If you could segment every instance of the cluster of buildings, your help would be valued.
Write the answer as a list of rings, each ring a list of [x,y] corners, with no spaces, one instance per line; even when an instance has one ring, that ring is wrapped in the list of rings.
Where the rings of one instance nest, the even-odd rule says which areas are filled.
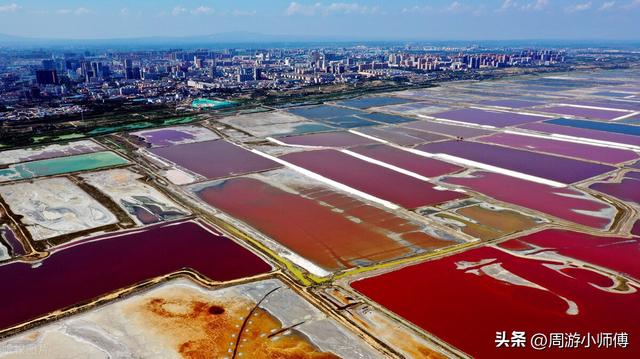
[[[384,79],[404,77],[414,82],[429,80],[431,72],[446,71],[462,71],[519,66],[546,66],[565,61],[564,52],[548,50],[530,50],[496,53],[438,51],[433,49],[388,48],[359,46],[348,48],[303,48],[192,50],[165,50],[122,52],[60,52],[40,50],[13,52],[5,50],[0,63],[0,120],[49,115],[53,111],[78,109],[78,104],[120,100],[134,100],[161,103],[180,102],[193,96],[212,95],[226,96],[260,89],[284,91],[311,85],[353,83],[369,79]],[[40,106],[40,111],[23,111],[33,105]],[[53,106],[54,110],[49,111],[46,106]]]

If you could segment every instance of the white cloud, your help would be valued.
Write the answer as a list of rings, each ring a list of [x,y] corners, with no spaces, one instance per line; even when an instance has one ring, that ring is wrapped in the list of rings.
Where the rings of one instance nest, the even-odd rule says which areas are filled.
[[[120,13],[122,16],[126,16],[130,15],[130,10],[127,8],[122,8],[120,11]]]
[[[215,12],[213,8],[205,6],[199,6],[191,11],[191,14],[198,15],[209,15],[214,13]]]
[[[66,15],[82,15],[89,14],[93,13],[93,11],[87,8],[83,7],[77,7],[79,8],[72,9],[66,8],[57,10],[58,15],[59,14]]]
[[[536,1],[529,3],[524,6],[525,10],[532,10],[539,11],[544,9],[548,7],[549,3],[549,0],[536,0]]]
[[[417,6],[403,8],[401,11],[404,14],[423,14],[428,13],[433,11],[432,7],[427,5],[423,6],[419,6],[415,5]]]
[[[21,6],[20,6],[15,3],[10,3],[12,4],[0,5],[0,13],[12,13],[16,12],[21,9]]]
[[[614,1],[606,1],[600,6],[598,10],[600,11],[604,11],[612,9],[615,6],[616,2]]]
[[[545,9],[549,4],[549,0],[540,0],[520,2],[513,0],[504,0],[502,4],[499,8],[494,11],[499,12],[505,12],[509,10],[530,11],[539,11]]]
[[[316,15],[345,14],[375,14],[380,13],[380,8],[377,6],[368,6],[355,3],[346,3],[342,2],[338,3],[331,3],[326,5],[320,2],[308,5],[304,5],[296,2],[291,2],[285,11],[285,14],[290,16],[297,15],[311,16]]]
[[[445,11],[452,12],[459,12],[463,10],[464,10],[465,6],[461,3],[457,1],[455,1],[445,8]]]
[[[501,12],[509,10],[515,8],[517,5],[515,1],[511,0],[504,0],[501,6],[495,11]]]
[[[178,16],[183,14],[189,11],[184,7],[178,6],[177,6],[173,8],[171,12],[171,15],[176,16]]]
[[[487,9],[485,5],[472,5],[464,3],[458,1],[454,1],[440,11],[450,13],[470,13],[476,16],[479,16],[487,13]]]
[[[571,13],[575,12],[579,12],[586,11],[592,8],[592,2],[587,2],[583,3],[579,3],[566,7],[566,11]]]

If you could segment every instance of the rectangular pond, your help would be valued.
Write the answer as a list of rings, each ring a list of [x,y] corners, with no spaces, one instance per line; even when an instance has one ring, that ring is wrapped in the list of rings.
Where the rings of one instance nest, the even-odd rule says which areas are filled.
[[[168,160],[180,166],[207,178],[211,179],[237,175],[253,172],[261,171],[281,167],[277,163],[241,147],[228,142],[224,140],[214,140],[201,142],[149,149],[151,153]]]
[[[207,128],[196,126],[175,126],[177,127],[164,128],[141,131],[131,133],[131,135],[136,136],[141,138],[152,147],[162,147],[186,143],[198,142],[218,139],[219,136]]]
[[[562,119],[556,119],[545,121],[545,123],[577,128],[594,130],[621,134],[633,136],[640,136],[640,126],[612,123],[599,122],[595,121],[579,120],[560,118]]]
[[[532,151],[559,155],[612,164],[616,164],[639,158],[637,153],[627,150],[576,143],[530,136],[507,133],[498,133],[485,137],[479,138],[476,140],[486,143],[502,145]]]
[[[553,106],[536,109],[537,111],[560,115],[566,115],[585,118],[589,119],[610,120],[629,114],[629,111],[600,109],[558,105],[560,106]]]
[[[426,177],[435,177],[462,170],[462,167],[435,159],[429,158],[383,144],[372,144],[370,145],[359,146],[348,149],[351,151],[375,160],[383,162]]]
[[[339,131],[335,132],[328,132],[284,137],[278,138],[278,140],[287,144],[292,145],[314,146],[327,147],[347,147],[366,144],[374,143],[374,140],[345,131]]]
[[[552,134],[557,134],[569,136],[585,138],[630,145],[640,146],[640,137],[618,133],[608,132],[591,129],[571,127],[546,122],[544,123],[535,123],[522,125],[517,127],[524,129]]]
[[[434,184],[426,182],[374,164],[361,160],[349,155],[333,150],[319,150],[287,154],[280,158],[284,160],[323,176],[379,198],[383,199],[407,208],[414,208],[426,205],[430,205],[464,197],[464,195],[456,192],[434,189]]]
[[[22,162],[41,160],[59,157],[104,151],[104,147],[92,141],[86,140],[82,141],[71,142],[67,144],[56,144],[20,149],[8,150],[0,152],[0,165],[7,165]]]
[[[601,164],[582,161],[510,148],[466,141],[447,141],[417,146],[417,149],[434,154],[442,153],[489,165],[567,184],[580,181],[614,170],[615,167]]]
[[[358,132],[400,145],[405,146],[411,146],[422,143],[447,139],[450,138],[445,136],[437,134],[404,127],[390,126],[384,127],[370,127],[357,129]]]
[[[376,124],[376,122],[366,120],[359,116],[367,113],[356,109],[349,109],[341,107],[326,105],[322,105],[318,106],[293,108],[288,110],[292,114],[331,125],[344,128],[351,128],[356,127],[371,126]]]
[[[447,111],[431,115],[432,117],[463,122],[481,125],[488,125],[496,127],[503,127],[512,126],[520,124],[540,121],[544,119],[544,117],[515,113],[484,110],[472,108],[467,108],[461,109]]]
[[[256,177],[242,177],[197,185],[191,188],[199,198],[211,206],[224,212],[267,236],[304,259],[304,261],[282,254],[312,273],[323,276],[332,272],[399,258],[455,244],[458,241],[442,239],[424,225],[368,204],[348,195],[310,181],[289,179],[285,176],[268,177],[261,175]],[[308,261],[321,268],[320,271],[308,265]]]
[[[429,121],[414,121],[400,126],[403,127],[410,128],[450,136],[461,138],[470,138],[493,133],[493,131],[491,130],[463,126]]]
[[[4,169],[0,169],[0,182],[33,178],[38,177],[90,170],[127,164],[129,163],[127,160],[112,152],[106,151],[101,152],[89,153],[63,157],[21,163],[10,166]]]

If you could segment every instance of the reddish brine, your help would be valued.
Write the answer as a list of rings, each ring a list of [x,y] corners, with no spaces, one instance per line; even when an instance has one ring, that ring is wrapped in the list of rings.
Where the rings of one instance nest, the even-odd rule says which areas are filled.
[[[502,145],[527,150],[538,152],[571,157],[587,160],[595,161],[612,164],[616,164],[633,160],[638,158],[638,154],[632,151],[607,147],[598,147],[590,145],[536,137],[505,133],[498,133],[493,135],[487,136],[476,140],[486,143]]]
[[[284,160],[338,182],[379,198],[396,204],[406,208],[413,208],[440,203],[455,199],[467,197],[463,194],[451,191],[435,189],[433,184],[357,158],[335,150],[318,150],[301,152],[288,154],[280,157]]]
[[[8,289],[0,297],[3,313],[0,317],[0,331],[58,310],[85,303],[114,291],[151,279],[189,268],[214,281],[227,281],[269,272],[271,266],[245,248],[198,223],[189,221],[151,226],[146,228],[88,239],[59,247],[39,263],[28,263],[16,262],[0,265],[0,275]]]
[[[607,264],[621,268],[616,262],[615,255],[622,255],[620,262],[637,261],[638,240],[630,242],[622,238],[601,238],[574,233],[551,230],[503,243],[497,247],[487,246],[354,282],[352,287],[402,317],[472,356],[479,357],[528,357],[541,353],[533,350],[529,340],[536,333],[579,333],[584,336],[606,332],[615,333],[626,332],[631,339],[640,335],[637,319],[640,315],[640,292],[634,289],[638,282],[621,283],[615,268],[594,269],[592,262],[576,262],[576,260],[592,260],[601,266]],[[626,348],[585,348],[581,346],[574,349],[545,348],[544,355],[587,357],[640,357],[640,346],[631,344]],[[503,331],[510,337],[513,330],[526,332],[526,348],[496,348],[496,333]],[[546,247],[531,252],[541,244]]]
[[[475,142],[463,141],[447,141],[421,145],[416,148],[433,154],[442,153],[485,164],[566,184],[581,181],[617,169],[611,166],[550,155]]]
[[[617,212],[615,207],[584,192],[571,188],[556,188],[541,184],[489,172],[474,172],[471,176],[459,177],[452,176],[442,180],[446,183],[464,187],[504,202],[513,204],[541,212],[567,221],[598,229],[608,229]]]

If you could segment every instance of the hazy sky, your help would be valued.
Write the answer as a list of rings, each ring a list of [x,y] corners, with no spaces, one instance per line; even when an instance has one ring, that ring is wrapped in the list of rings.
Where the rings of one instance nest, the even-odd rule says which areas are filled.
[[[108,38],[162,36],[184,36],[243,31],[282,35],[338,36],[347,39],[470,39],[640,39],[640,0],[529,0],[457,1],[381,0],[337,1],[229,0],[138,0],[134,1],[114,0],[0,0],[0,33],[33,37],[86,38]]]

